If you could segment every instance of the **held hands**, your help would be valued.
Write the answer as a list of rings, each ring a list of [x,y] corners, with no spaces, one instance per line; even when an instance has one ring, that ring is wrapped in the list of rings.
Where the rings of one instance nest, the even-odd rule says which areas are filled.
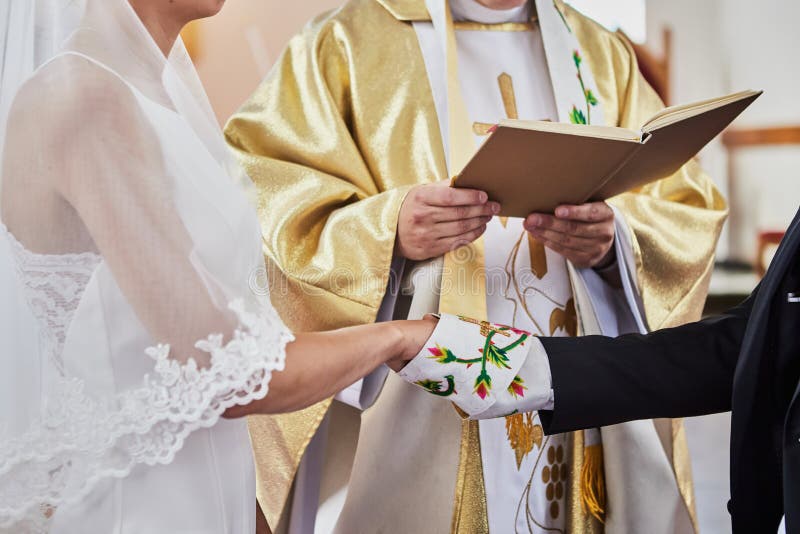
[[[400,350],[396,353],[395,357],[385,363],[395,372],[399,371],[422,350],[425,344],[431,336],[438,323],[438,319],[432,315],[427,315],[421,320],[394,321],[394,323],[400,331],[402,340]]]
[[[553,215],[537,213],[530,214],[524,221],[524,227],[534,237],[547,247],[563,256],[579,268],[602,268],[611,264],[614,259],[615,228],[613,210],[604,202],[594,202],[581,205],[563,205],[558,207]]]
[[[488,196],[484,191],[450,188],[446,181],[432,184],[419,185],[409,192],[400,210],[397,229],[397,249],[402,256],[408,259],[417,261],[424,260],[439,256],[449,251],[472,242],[484,233],[487,224],[493,215],[499,213],[500,207],[498,203],[488,201]]]

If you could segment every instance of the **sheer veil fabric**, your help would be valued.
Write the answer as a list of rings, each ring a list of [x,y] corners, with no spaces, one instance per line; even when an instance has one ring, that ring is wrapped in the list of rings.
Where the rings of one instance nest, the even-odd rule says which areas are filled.
[[[0,171],[0,425],[0,530],[70,532],[136,531],[251,532],[255,498],[249,442],[244,421],[220,421],[224,409],[265,396],[272,372],[283,368],[286,344],[294,338],[271,307],[266,289],[253,282],[263,279],[260,227],[247,191],[249,182],[231,160],[199,79],[180,39],[165,58],[127,0],[7,0],[0,8],[0,139],[3,147]]]

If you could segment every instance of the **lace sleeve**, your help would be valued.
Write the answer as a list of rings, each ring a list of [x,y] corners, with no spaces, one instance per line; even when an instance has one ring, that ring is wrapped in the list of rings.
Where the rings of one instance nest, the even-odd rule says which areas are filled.
[[[193,358],[182,364],[169,357],[170,346],[158,345],[146,349],[147,355],[155,361],[154,372],[145,377],[141,386],[100,402],[88,395],[79,379],[60,379],[51,391],[41,420],[24,435],[14,439],[0,439],[0,527],[44,525],[52,510],[64,504],[78,501],[89,492],[99,480],[110,477],[126,477],[136,464],[168,464],[182,447],[186,437],[194,430],[214,425],[225,410],[236,405],[243,405],[266,396],[272,372],[284,369],[285,345],[295,339],[268,303],[256,312],[247,311],[240,300],[229,305],[240,322],[231,339],[224,344],[222,334],[215,334],[197,342],[197,348],[209,355],[211,364],[205,368],[198,368]]]

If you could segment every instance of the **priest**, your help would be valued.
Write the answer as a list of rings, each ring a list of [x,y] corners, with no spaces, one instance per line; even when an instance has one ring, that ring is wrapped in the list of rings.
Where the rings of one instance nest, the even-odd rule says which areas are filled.
[[[554,214],[532,214],[526,220],[493,216],[499,208],[480,191],[455,191],[441,185],[457,173],[500,118],[517,118],[637,128],[663,105],[640,75],[629,44],[558,0],[354,0],[314,20],[291,43],[264,83],[228,124],[225,135],[256,184],[271,282],[284,296],[282,314],[294,329],[323,329],[438,311],[492,320],[537,335],[619,334],[680,324],[699,318],[713,262],[713,250],[727,210],[717,191],[693,161],[670,177],[603,203],[559,207]],[[259,470],[259,500],[269,524],[280,532],[494,532],[693,532],[695,528],[692,487],[685,439],[680,421],[644,421],[545,438],[536,412],[494,414],[495,419],[467,420],[449,405],[396,377],[377,372],[330,400],[301,413],[251,420],[251,432]],[[525,398],[527,377],[514,375],[506,393]],[[432,347],[431,357],[448,360],[447,347]],[[445,393],[447,383],[423,383],[429,391]],[[493,395],[488,380],[477,396]]]

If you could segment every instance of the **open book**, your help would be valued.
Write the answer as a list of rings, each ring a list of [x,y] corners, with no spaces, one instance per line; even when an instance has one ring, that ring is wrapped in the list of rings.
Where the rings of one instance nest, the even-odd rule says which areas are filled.
[[[543,121],[504,120],[500,123],[453,182],[454,187],[479,189],[487,192],[490,199],[501,203],[503,216],[524,217],[533,212],[552,213],[559,204],[579,204],[592,200],[603,200],[673,174],[717,135],[760,95],[762,91],[745,91],[692,104],[666,108],[649,119],[639,131],[615,127],[558,123]]]

